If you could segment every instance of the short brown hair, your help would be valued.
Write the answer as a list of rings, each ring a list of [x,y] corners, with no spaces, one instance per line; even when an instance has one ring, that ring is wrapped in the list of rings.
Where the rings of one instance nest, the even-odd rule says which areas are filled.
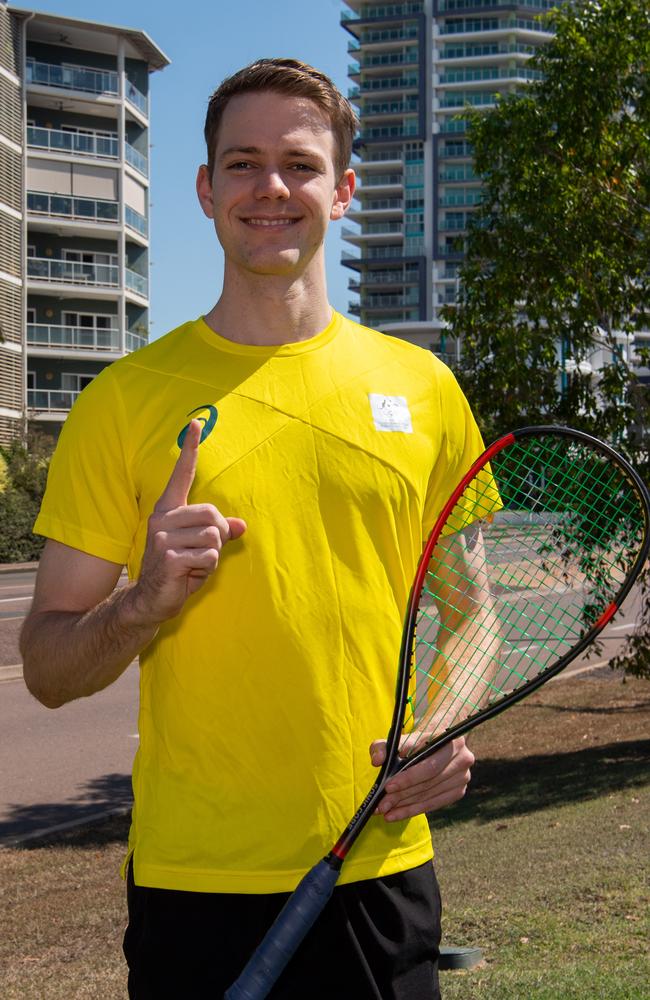
[[[338,180],[350,164],[353,141],[358,122],[354,110],[330,79],[320,71],[301,61],[285,58],[259,59],[223,81],[210,98],[205,123],[204,132],[207,149],[209,176],[213,176],[215,152],[219,128],[225,107],[232,97],[246,93],[264,91],[273,91],[290,96],[311,99],[328,117],[336,140],[335,165]]]

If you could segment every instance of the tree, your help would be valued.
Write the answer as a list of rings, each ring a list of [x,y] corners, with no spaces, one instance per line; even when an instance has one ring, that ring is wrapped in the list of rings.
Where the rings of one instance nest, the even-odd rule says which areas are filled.
[[[566,423],[607,439],[634,462],[647,480],[650,469],[650,388],[639,375],[641,367],[650,365],[650,352],[638,334],[650,326],[650,11],[646,0],[577,0],[545,15],[556,35],[527,64],[543,73],[543,79],[504,97],[488,112],[465,110],[476,171],[483,181],[483,196],[468,232],[458,303],[443,314],[463,346],[459,376],[488,439],[515,426],[543,422]],[[650,603],[646,581],[643,621],[627,652],[626,667],[632,672],[650,677]]]

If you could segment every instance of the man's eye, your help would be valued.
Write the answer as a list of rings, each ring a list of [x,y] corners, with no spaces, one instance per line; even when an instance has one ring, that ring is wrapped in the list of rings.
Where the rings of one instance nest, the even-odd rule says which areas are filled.
[[[298,163],[293,165],[293,169],[298,171],[302,171],[309,172],[313,171],[315,169],[309,164],[302,163]]]
[[[247,169],[252,165],[247,161],[236,161],[238,162],[231,163],[228,167],[228,169]]]

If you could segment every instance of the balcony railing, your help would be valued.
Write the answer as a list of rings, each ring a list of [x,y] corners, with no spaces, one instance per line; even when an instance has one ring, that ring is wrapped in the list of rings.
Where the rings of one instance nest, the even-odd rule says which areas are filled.
[[[365,201],[352,209],[355,213],[385,210],[400,210],[404,208],[404,201],[400,198],[384,198]]]
[[[387,114],[405,114],[417,112],[419,107],[419,102],[416,97],[406,101],[386,101],[379,103],[372,103],[364,105],[361,111],[362,116],[380,115]]]
[[[357,188],[357,194],[362,193],[368,188],[389,185],[403,185],[403,176],[399,173],[392,173],[390,174],[369,174],[361,187]]]
[[[537,20],[517,18],[480,18],[448,22],[440,26],[440,34],[444,35],[499,30],[509,30],[519,29],[551,34],[550,29]]]
[[[141,173],[145,177],[149,177],[148,158],[140,152],[128,142],[125,142],[125,158],[128,163]]]
[[[524,67],[511,68],[501,67],[486,67],[482,68],[472,68],[460,70],[449,70],[442,74],[440,81],[441,85],[452,83],[491,80],[521,79],[530,80],[541,80],[544,74],[540,70],[528,69]]]
[[[416,124],[405,124],[403,125],[370,127],[361,130],[360,135],[361,140],[374,139],[387,139],[406,138],[419,135],[419,126]]]
[[[29,213],[80,220],[107,223],[118,223],[119,213],[118,202],[29,191],[27,195],[27,208]]]
[[[409,2],[398,4],[387,4],[374,6],[368,5],[363,7],[360,14],[347,11],[344,11],[341,16],[342,23],[351,22],[378,17],[400,17],[423,12],[423,5],[422,0],[414,0],[414,2]]]
[[[75,261],[46,258],[28,257],[27,262],[27,273],[29,278],[47,282],[83,285],[117,287],[119,283],[119,268],[115,265],[86,263]]]
[[[148,297],[148,281],[146,277],[138,273],[127,267],[125,270],[125,277],[126,287],[146,298]]]
[[[475,9],[479,7],[486,8],[492,8],[503,5],[503,0],[439,0],[439,12],[454,12],[469,8]],[[558,0],[517,0],[517,5],[544,11],[551,9],[558,4]]]
[[[28,84],[35,84],[115,97],[119,97],[119,81],[117,72],[76,65],[62,65],[52,64],[29,58],[26,63],[26,79]],[[125,96],[127,101],[146,116],[148,112],[148,99],[128,78],[125,83]]]
[[[137,108],[140,112],[146,116],[148,115],[148,99],[132,82],[127,79],[125,83],[125,95],[127,102]]]
[[[439,205],[443,207],[462,206],[470,206],[477,205],[483,200],[483,194],[481,189],[471,189],[466,191],[460,190],[451,191],[439,197]]]
[[[391,90],[399,90],[413,88],[417,88],[419,85],[418,76],[386,77],[373,77],[348,90],[348,97],[352,99],[358,97],[363,94]]]
[[[466,105],[479,106],[494,105],[500,96],[497,92],[486,91],[477,93],[469,92],[450,92],[446,94],[439,104],[442,109],[451,108],[461,108]]]
[[[404,41],[409,41],[418,37],[418,29],[415,25],[407,28],[376,30],[368,30],[362,32],[359,39],[362,44],[369,44],[381,42]]]
[[[45,412],[67,412],[71,409],[74,402],[79,395],[79,391],[65,390],[55,390],[29,389],[27,394],[28,398],[28,408]]]
[[[114,96],[118,96],[118,72],[98,70],[90,67],[71,65],[55,65],[28,58],[26,65],[26,75],[27,83],[38,84],[60,88]]]
[[[60,325],[27,324],[27,340],[28,346],[37,347],[45,347],[55,349],[66,348],[92,350],[100,352],[105,351],[115,352],[119,350],[119,332],[118,328],[92,329]]]
[[[397,52],[379,53],[372,56],[368,55],[359,63],[362,68],[369,68],[377,66],[396,65],[410,65],[417,64],[419,60],[418,51],[416,48],[407,52]],[[350,75],[355,75],[360,71],[358,70]]]
[[[125,224],[145,237],[148,235],[148,220],[129,205],[125,205]]]
[[[462,44],[447,43],[440,51],[440,60],[461,58],[465,59],[488,56],[496,56],[504,54],[514,54],[524,56],[533,55],[539,50],[540,46],[530,45],[519,43],[503,43],[491,42],[483,44],[476,43]]]
[[[470,216],[466,213],[461,213],[461,218],[448,218],[439,222],[439,231],[463,231],[467,229],[468,223]]]
[[[31,126],[27,127],[27,142],[30,147],[55,151],[60,151],[101,158],[118,159],[118,137],[109,137],[92,133],[80,133],[57,129]]]
[[[139,334],[137,334],[131,331],[126,331],[126,348],[128,352],[132,352],[147,344],[147,338]]]
[[[449,146],[441,145],[439,152],[439,159],[457,158],[464,157],[472,157],[474,153],[473,148],[471,144],[461,142]]]

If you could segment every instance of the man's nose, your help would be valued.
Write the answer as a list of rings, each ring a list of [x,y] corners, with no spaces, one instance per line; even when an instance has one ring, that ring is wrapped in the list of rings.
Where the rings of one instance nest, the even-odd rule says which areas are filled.
[[[256,188],[256,193],[258,197],[263,197],[282,198],[286,199],[290,197],[290,191],[280,171],[276,168],[269,168],[262,171],[258,177]]]

